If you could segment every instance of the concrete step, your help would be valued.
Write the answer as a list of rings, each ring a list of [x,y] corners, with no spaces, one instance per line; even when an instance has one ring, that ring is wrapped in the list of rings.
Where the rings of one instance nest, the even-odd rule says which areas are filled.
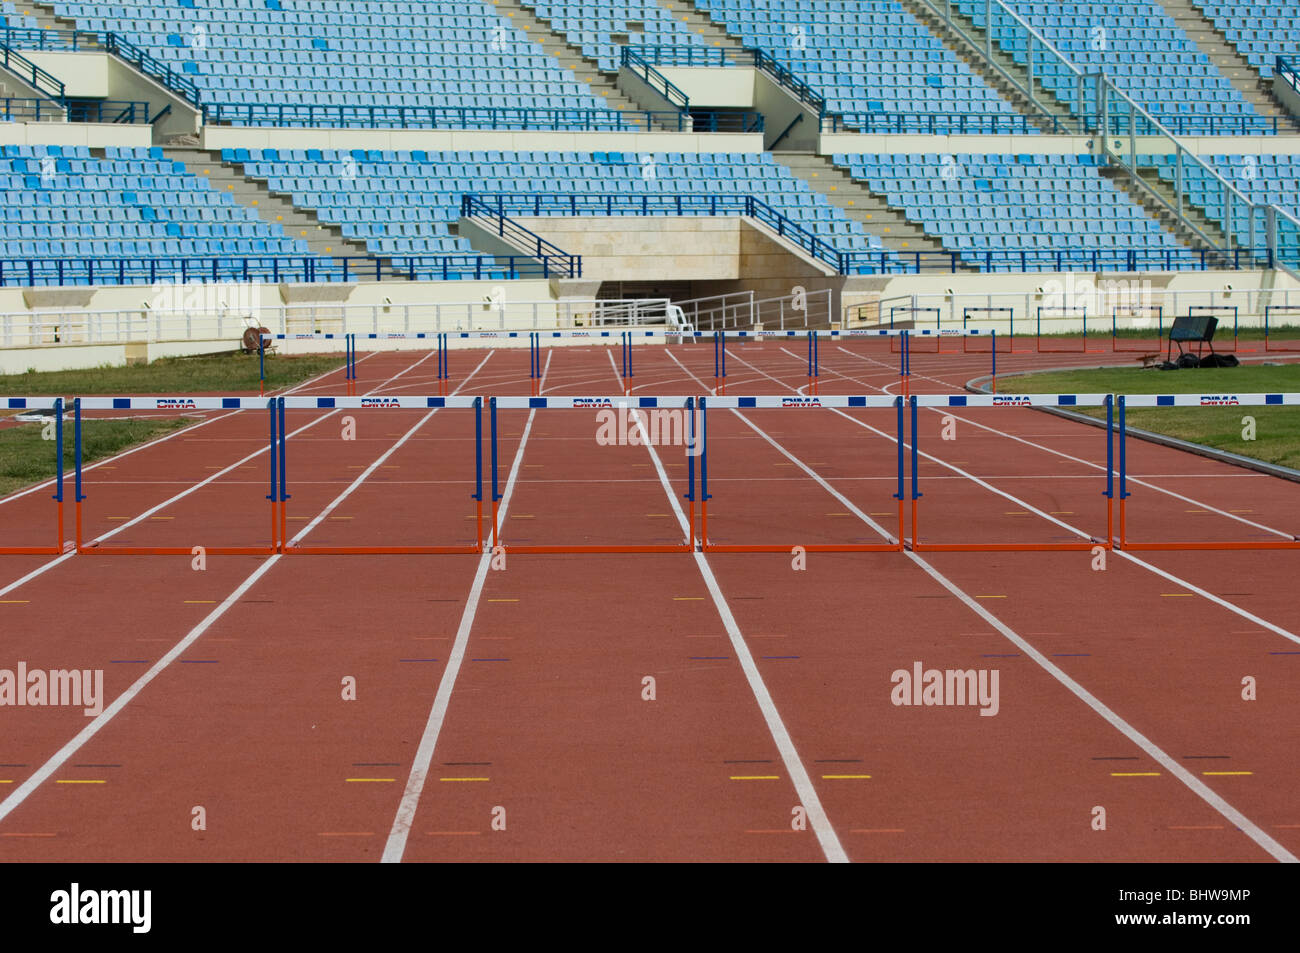
[[[1036,78],[1030,87],[1027,71],[994,45],[992,60],[1023,86],[1033,90],[1036,101],[1042,109],[1036,108],[1029,98],[991,67],[981,47],[978,53],[939,17],[917,0],[899,0],[902,6],[927,28],[942,44],[960,58],[996,92],[1018,111],[1030,119],[1041,131],[1052,132],[1054,128],[1053,120],[1043,115],[1043,111],[1065,124],[1066,131],[1073,127],[1069,106]],[[982,41],[985,34],[974,22],[953,7],[951,14],[953,22],[975,41]]]
[[[1166,232],[1186,247],[1196,250],[1208,250],[1213,246],[1179,221],[1176,215],[1135,183],[1127,170],[1117,166],[1109,166],[1099,170],[1101,175],[1109,180],[1122,191]],[[1196,207],[1185,201],[1184,212],[1185,218],[1202,230],[1217,247],[1224,247],[1223,232]],[[1164,183],[1159,180],[1158,175],[1154,170],[1142,170],[1141,181],[1171,204],[1176,205],[1176,194]]]
[[[364,244],[345,237],[338,226],[321,221],[314,211],[296,208],[290,197],[272,192],[263,181],[245,176],[241,165],[222,163],[219,153],[195,148],[164,147],[164,155],[183,163],[191,174],[208,182],[210,187],[226,194],[238,203],[254,209],[263,222],[282,229],[287,236],[304,240],[313,255],[336,257],[373,257]]]
[[[718,48],[734,53],[739,53],[743,48],[743,40],[727,31],[725,27],[712,19],[708,13],[697,8],[692,0],[655,0],[658,6],[672,14],[673,18],[686,26],[690,32],[700,36],[709,47]]]
[[[642,112],[644,108],[623,94],[615,83],[616,74],[610,74],[601,70],[597,61],[585,56],[579,48],[572,45],[552,27],[550,21],[539,16],[532,5],[515,0],[493,0],[498,12],[514,26],[522,31],[548,54],[557,60],[560,66],[581,82],[586,84],[597,97],[603,99],[609,108],[627,112]]]
[[[909,220],[902,211],[889,206],[885,199],[835,166],[827,157],[806,153],[773,153],[773,158],[809,184],[816,191],[825,196],[829,203],[844,210],[847,216],[863,225],[864,230],[879,237],[887,249],[912,252],[935,252],[944,250],[940,241],[926,234],[920,225]]]
[[[1270,84],[1266,83],[1216,26],[1192,0],[1160,0],[1160,4],[1191,41],[1229,80],[1256,109],[1261,114],[1270,118],[1277,117],[1279,124],[1278,132],[1284,134],[1300,133],[1300,122],[1273,96]]]

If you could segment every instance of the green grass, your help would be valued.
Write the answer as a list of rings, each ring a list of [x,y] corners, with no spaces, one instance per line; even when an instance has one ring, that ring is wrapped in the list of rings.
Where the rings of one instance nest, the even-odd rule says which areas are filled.
[[[0,429],[0,496],[53,477],[57,471],[53,440],[42,438],[47,424],[34,422]],[[83,420],[83,462],[87,464],[195,423],[190,417],[164,418],[151,417],[131,420]],[[65,421],[64,434],[64,458],[67,480],[65,499],[71,499],[74,458],[72,423]]]
[[[1022,375],[998,380],[999,393],[1110,393],[1121,394],[1182,393],[1214,394],[1300,392],[1300,364],[1164,371],[1136,368],[1085,369]],[[1127,412],[1127,425],[1285,466],[1300,469],[1300,407],[1133,408]],[[1256,424],[1255,440],[1243,440],[1243,417],[1254,417]],[[1104,417],[1104,409],[1082,407],[1080,411],[1095,417]]]
[[[162,358],[147,364],[76,370],[0,375],[0,395],[27,396],[81,396],[95,394],[173,394],[258,392],[259,368],[257,354],[226,353],[188,357]],[[343,368],[343,358],[333,355],[284,356],[272,354],[266,356],[266,387],[268,391],[290,386],[326,372]]]

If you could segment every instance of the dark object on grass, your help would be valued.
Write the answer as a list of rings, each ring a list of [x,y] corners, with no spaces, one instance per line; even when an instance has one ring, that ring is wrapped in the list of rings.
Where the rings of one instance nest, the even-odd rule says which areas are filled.
[[[1199,366],[1195,364],[1189,365],[1182,364],[1182,357],[1186,354],[1184,343],[1197,343],[1197,358],[1201,355],[1203,345],[1209,344],[1212,355],[1214,351],[1212,341],[1217,328],[1218,318],[1213,316],[1189,315],[1177,316],[1170,328],[1167,358],[1172,360],[1172,347],[1177,342],[1180,354],[1179,362],[1181,366]]]
[[[1180,353],[1175,363],[1178,368],[1189,369],[1201,366],[1201,359],[1196,354],[1188,353]]]
[[[1240,363],[1234,354],[1224,354],[1212,353],[1202,358],[1199,366],[1203,368],[1210,367],[1230,368],[1239,366]]]

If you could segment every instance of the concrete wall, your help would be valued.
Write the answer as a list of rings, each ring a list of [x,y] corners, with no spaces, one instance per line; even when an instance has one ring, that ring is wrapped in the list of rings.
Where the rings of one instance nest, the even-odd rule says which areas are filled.
[[[739,217],[616,216],[612,217],[580,216],[572,217],[515,217],[515,221],[571,254],[583,256],[583,278],[603,280],[701,280],[734,279],[741,276]]]
[[[816,149],[821,154],[888,154],[892,153],[987,154],[1090,154],[1096,151],[1097,141],[1092,137],[1078,136],[1022,135],[981,136],[970,135],[930,136],[845,133],[822,134]],[[1198,155],[1243,154],[1300,154],[1300,136],[1228,136],[1206,137],[1183,136],[1178,139],[1190,153]],[[1161,137],[1137,137],[1138,154],[1165,154],[1173,151],[1168,140]],[[1113,151],[1127,151],[1127,137],[1109,139]]]
[[[160,138],[184,134],[197,134],[200,128],[198,111],[186,101],[161,85],[139,73],[119,59],[104,53],[56,51],[24,51],[25,56],[63,82],[69,97],[150,102],[152,116],[171,104],[172,112],[151,130]],[[94,145],[118,144],[102,142]]]
[[[755,153],[763,150],[763,136],[757,133],[626,132],[581,132],[478,130],[269,128],[207,125],[202,130],[202,144],[205,149],[248,148],[347,150],[354,149],[401,151],[539,151],[712,152]]]
[[[683,90],[690,99],[693,108],[726,108],[755,109],[755,75],[758,71],[748,67],[693,67],[665,66],[655,68],[675,85]]]
[[[32,122],[28,123],[0,123],[0,144],[80,146],[93,147],[149,147],[153,141],[152,128],[147,125],[112,125],[77,123]]]

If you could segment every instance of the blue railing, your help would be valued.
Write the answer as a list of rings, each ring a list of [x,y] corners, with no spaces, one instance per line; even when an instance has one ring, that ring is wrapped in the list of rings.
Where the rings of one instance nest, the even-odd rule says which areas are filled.
[[[1266,250],[1234,249],[1229,251],[1182,249],[1135,249],[1002,250],[979,252],[850,252],[843,255],[843,274],[857,274],[958,272],[973,269],[981,271],[1061,272],[1066,271],[1122,271],[1237,270],[1273,267],[1273,255]]]
[[[637,44],[625,48],[633,51],[638,57],[654,66],[677,66],[720,67],[741,65],[722,48],[687,45],[669,45]]]
[[[763,201],[747,195],[727,194],[673,194],[669,195],[512,193],[508,194],[479,194],[471,197],[505,215],[529,215],[538,216],[550,214],[589,215],[701,215],[716,216],[743,215],[757,219],[814,257],[837,269],[841,267],[841,253],[831,245]]]
[[[758,47],[745,47],[744,52],[750,59],[752,65],[765,73],[794,95],[804,104],[810,107],[820,116],[826,115],[827,109],[824,97],[787,67]]]
[[[503,215],[695,215],[724,216],[743,215],[754,218],[835,271],[844,275],[1014,270],[1029,272],[1052,272],[1076,270],[1113,271],[1248,269],[1273,267],[1274,256],[1266,250],[1241,248],[1227,251],[1182,249],[1065,249],[1061,250],[1015,249],[981,252],[958,252],[842,251],[764,202],[746,195],[679,194],[665,195],[603,194],[537,194],[481,194],[472,197]]]
[[[621,47],[621,65],[631,70],[638,76],[657,94],[681,110],[689,110],[689,98],[685,92],[672,83],[651,64],[635,52],[633,47]]]
[[[39,92],[43,92],[58,100],[65,98],[65,85],[55,77],[25,57],[8,44],[0,41],[0,65],[21,78]]]
[[[314,283],[368,280],[470,280],[567,277],[574,271],[574,256],[498,256],[469,254],[323,258],[293,255],[120,257],[68,258],[0,258],[0,287],[56,285],[120,285],[180,281],[265,281],[275,283]]]
[[[1193,115],[1181,114],[1169,115],[1151,113],[1154,122],[1138,113],[1134,118],[1135,134],[1143,136],[1158,136],[1165,132],[1183,136],[1254,135],[1276,134],[1280,131],[1278,117],[1238,115]],[[1110,110],[1107,116],[1107,129],[1111,136],[1125,136],[1129,134],[1129,117],[1127,113],[1117,110]],[[1096,130],[1097,123],[1094,117],[1089,117],[1085,122],[1086,131],[1093,134]]]
[[[0,29],[0,46],[42,50],[104,52],[116,56],[196,106],[200,105],[201,94],[197,85],[159,60],[116,33],[75,30],[38,30],[6,27]]]
[[[488,228],[504,241],[508,242],[523,251],[529,251],[539,260],[549,260],[555,263],[568,260],[568,274],[557,276],[576,278],[581,276],[581,257],[572,255],[508,217],[499,205],[489,203],[472,194],[462,195],[461,217],[489,222]]]
[[[1295,90],[1300,93],[1300,66],[1286,56],[1278,55],[1275,60],[1275,74],[1279,76]]]
[[[60,121],[88,123],[147,124],[154,120],[148,101],[132,101],[67,99],[61,102],[49,99],[27,98],[0,98],[0,121]]]
[[[426,106],[422,107],[246,103],[210,103],[203,105],[204,121],[232,125],[266,125],[312,127],[383,127],[453,129],[496,129],[590,131],[700,131],[743,132],[762,127],[757,113],[720,110],[691,113],[672,111],[627,111],[595,109]]]
[[[951,135],[956,134],[989,135],[1034,134],[1041,132],[1033,117],[1012,114],[966,113],[906,113],[875,111],[824,115],[821,119],[821,131],[872,134],[905,134]],[[1063,135],[1069,131],[1054,118],[1050,133]]]

